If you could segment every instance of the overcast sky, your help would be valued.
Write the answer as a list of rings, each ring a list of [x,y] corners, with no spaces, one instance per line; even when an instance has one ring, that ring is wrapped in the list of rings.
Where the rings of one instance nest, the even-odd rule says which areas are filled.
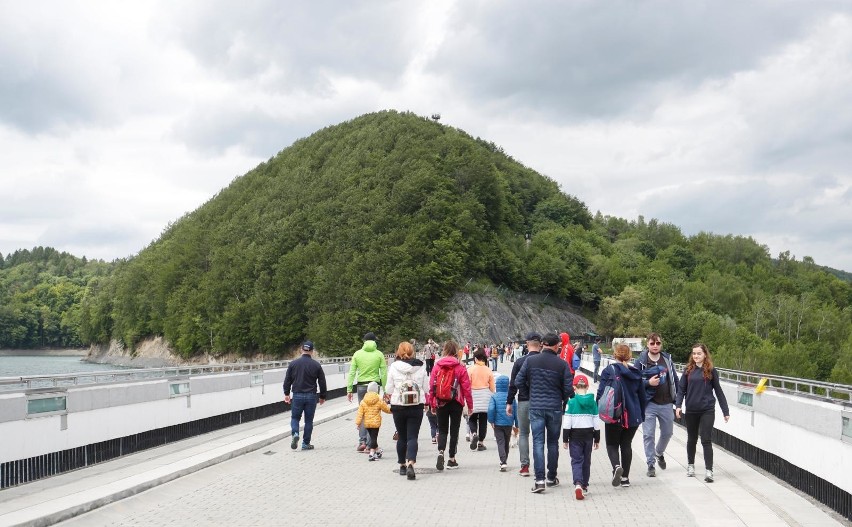
[[[157,238],[169,222],[200,206],[230,181],[317,129],[382,109],[442,114],[441,122],[496,143],[517,160],[560,183],[563,190],[585,201],[591,210],[635,220],[640,215],[679,225],[687,235],[702,231],[748,235],[769,246],[773,256],[787,249],[798,259],[810,255],[820,264],[852,271],[852,5],[844,1],[635,1],[344,1],[52,2],[0,1],[0,254],[41,244],[91,258],[111,259],[133,255]]]

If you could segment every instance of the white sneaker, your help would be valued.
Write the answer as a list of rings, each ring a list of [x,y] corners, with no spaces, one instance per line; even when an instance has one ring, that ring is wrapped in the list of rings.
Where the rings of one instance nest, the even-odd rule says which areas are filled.
[[[688,464],[687,469],[687,477],[694,477],[695,475],[695,468],[694,464]]]
[[[711,469],[707,469],[705,473],[705,476],[704,481],[710,483],[714,481],[714,479],[713,470]]]
[[[499,467],[501,472],[505,472],[507,469],[507,464],[505,463],[501,463]]]

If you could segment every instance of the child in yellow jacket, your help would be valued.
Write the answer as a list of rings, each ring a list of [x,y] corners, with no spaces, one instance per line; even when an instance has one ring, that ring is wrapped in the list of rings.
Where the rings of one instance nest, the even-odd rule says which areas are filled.
[[[379,391],[378,384],[374,382],[370,382],[366,393],[359,406],[355,424],[357,430],[363,422],[369,437],[369,461],[374,461],[382,457],[383,450],[378,448],[377,439],[382,420],[381,412],[391,413],[390,408],[386,402],[379,397],[378,392]]]

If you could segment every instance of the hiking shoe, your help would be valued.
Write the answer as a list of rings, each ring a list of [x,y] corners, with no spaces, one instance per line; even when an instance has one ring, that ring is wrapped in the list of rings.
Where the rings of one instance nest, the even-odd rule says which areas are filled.
[[[294,450],[297,448],[299,441],[299,434],[293,434],[292,436],[290,448]]]
[[[558,478],[559,477],[554,477],[553,480],[549,480],[549,479],[545,481],[546,487],[555,487],[559,486],[560,482]]]
[[[656,475],[655,467],[653,464],[649,464],[648,466],[647,475],[649,477],[655,477]]]
[[[505,463],[501,463],[499,466],[499,470],[502,472],[506,472],[507,468],[507,464]]]
[[[621,477],[623,473],[623,468],[618,464],[613,471],[612,484],[613,487],[618,487],[621,483]]]
[[[712,469],[708,469],[707,471],[706,469],[704,481],[710,483],[712,483],[714,480],[713,470]]]
[[[470,450],[474,451],[477,450],[478,440],[478,435],[476,434],[472,434],[470,442]]]
[[[357,449],[358,452],[365,452],[367,448],[367,446],[365,442],[359,442]]]
[[[528,465],[522,465],[519,471],[519,475],[523,477],[528,477],[530,476],[529,467]]]
[[[620,486],[623,487],[630,487],[630,483],[628,478],[621,478]]]
[[[688,464],[687,469],[687,477],[694,477],[695,475],[695,469],[694,464]]]
[[[532,493],[543,493],[545,489],[545,485],[546,486],[544,481],[538,482],[537,480],[531,490]]]
[[[407,470],[406,465],[400,465],[399,471],[399,475],[404,476],[407,474]]]
[[[585,496],[585,493],[580,485],[576,485],[575,490],[575,496],[576,500],[583,500]]]
[[[413,465],[408,465],[406,471],[406,475],[408,480],[412,480],[416,479],[416,474]]]
[[[369,454],[368,459],[368,461],[372,462],[377,460],[377,458],[375,454]]]
[[[483,451],[487,450],[487,449],[484,444],[480,442],[477,447],[476,450],[479,451]]]
[[[436,468],[439,471],[443,471],[445,462],[444,459],[444,453],[440,451],[437,457]]]
[[[303,443],[301,446],[301,450],[313,450],[314,448],[315,447],[311,444]]]
[[[383,449],[380,448],[376,450],[376,454],[375,455],[376,459],[381,459],[383,454]]]
[[[449,470],[454,469],[458,469],[459,466],[456,460],[452,459],[450,459],[447,463],[447,469]]]
[[[667,466],[665,458],[663,454],[657,455],[655,454],[656,459],[659,466],[662,470],[666,470]]]

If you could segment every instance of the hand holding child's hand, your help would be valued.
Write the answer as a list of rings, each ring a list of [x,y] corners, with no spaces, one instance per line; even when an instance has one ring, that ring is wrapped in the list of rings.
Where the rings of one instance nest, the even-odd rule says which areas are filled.
[[[563,448],[566,449],[570,448],[569,447],[569,443],[568,442],[564,442],[563,444]]]

